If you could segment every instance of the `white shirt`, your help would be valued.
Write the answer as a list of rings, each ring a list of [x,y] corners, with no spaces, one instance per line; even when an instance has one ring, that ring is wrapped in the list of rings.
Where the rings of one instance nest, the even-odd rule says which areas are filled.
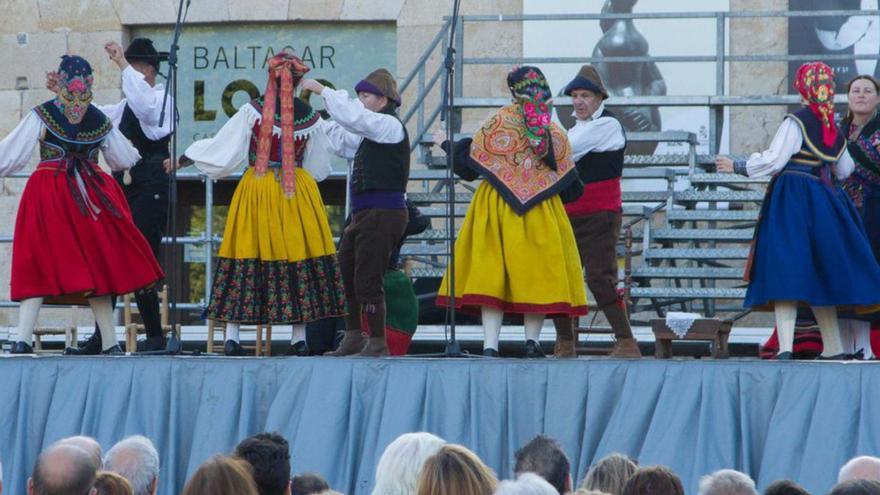
[[[158,140],[170,134],[171,130],[171,120],[173,113],[173,103],[170,93],[166,102],[163,125],[159,127],[159,121],[165,90],[164,84],[157,84],[151,87],[145,80],[145,76],[129,65],[122,72],[122,89],[125,99],[116,104],[108,105],[97,105],[98,109],[110,118],[115,128],[119,126],[126,104],[130,107],[137,119],[145,135],[152,140]]]
[[[577,161],[588,153],[620,150],[625,147],[626,143],[624,132],[620,123],[617,119],[607,116],[601,116],[605,109],[603,101],[589,119],[580,120],[575,115],[576,123],[567,133],[572,146],[573,160]]]
[[[0,178],[9,175],[23,169],[29,163],[34,150],[44,133],[48,132],[43,122],[33,110],[0,142]],[[138,152],[117,128],[113,128],[99,145],[107,164],[111,170],[118,171],[130,168],[136,164],[141,158]]]
[[[776,174],[782,170],[788,163],[791,157],[799,152],[803,144],[803,135],[800,127],[792,118],[785,118],[776,133],[768,149],[761,153],[753,153],[746,162],[746,170],[749,177],[757,177]],[[835,176],[842,180],[849,176],[854,169],[854,163],[846,147],[842,155],[833,167]]]
[[[340,157],[348,159],[353,159],[360,144],[365,138],[378,143],[398,143],[404,140],[405,134],[402,122],[393,116],[368,110],[359,99],[350,99],[346,90],[335,90],[326,87],[321,94],[324,100],[325,108],[334,121],[324,121],[322,127],[324,132],[329,140],[331,149]]]
[[[184,153],[189,158],[193,160],[196,167],[207,176],[216,179],[232,174],[248,159],[251,137],[255,123],[261,120],[262,116],[250,103],[245,103],[223,126],[212,138],[202,139],[191,144]],[[330,157],[328,151],[329,144],[323,132],[315,132],[322,128],[322,124],[317,124],[306,130],[295,132],[295,139],[309,138],[303,157],[303,166],[318,182],[324,179],[331,173]],[[277,126],[273,126],[273,135],[281,135],[281,129]]]

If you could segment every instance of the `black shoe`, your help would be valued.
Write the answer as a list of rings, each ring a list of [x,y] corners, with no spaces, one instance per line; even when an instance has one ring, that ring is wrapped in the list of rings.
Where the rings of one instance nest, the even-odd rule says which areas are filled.
[[[126,355],[125,353],[118,344],[117,344],[107,349],[100,352],[101,355],[120,356]]]
[[[80,343],[78,347],[69,347],[64,350],[64,355],[97,355],[101,353],[102,343],[100,332],[96,330],[86,341]]]
[[[143,341],[137,341],[136,348],[137,352],[147,352],[162,351],[166,350],[167,340],[164,336],[149,336]]]
[[[524,347],[525,358],[544,358],[545,356],[544,352],[542,348],[539,343],[533,340],[526,340]]]
[[[233,340],[226,340],[224,348],[224,354],[227,356],[245,356],[246,352],[244,348],[237,342]]]
[[[491,348],[486,347],[488,348],[484,348],[482,355],[485,357],[498,358],[500,357],[498,350]]]
[[[778,353],[775,358],[777,360],[793,360],[793,353],[789,351],[785,351],[785,352]]]
[[[10,350],[10,354],[34,354],[34,350],[30,345],[25,342],[21,341],[17,341],[12,344]]]
[[[817,360],[841,361],[849,360],[853,360],[853,355],[846,353],[842,353],[831,356],[820,355],[815,359]]]
[[[309,350],[305,341],[299,341],[290,345],[285,353],[286,356],[295,356],[304,357],[309,356]]]

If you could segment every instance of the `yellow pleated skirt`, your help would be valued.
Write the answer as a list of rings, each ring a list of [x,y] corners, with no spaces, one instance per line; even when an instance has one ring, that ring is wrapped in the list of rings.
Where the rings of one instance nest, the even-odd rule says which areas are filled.
[[[309,173],[301,168],[296,169],[296,192],[291,198],[287,198],[275,173],[277,169],[271,169],[261,177],[257,176],[252,166],[243,175],[231,201],[223,238],[218,255],[225,258],[242,259],[259,259],[265,261],[297,261],[336,253],[325,208],[316,182]]]
[[[477,312],[480,306],[490,306],[512,313],[540,313],[553,316],[578,316],[587,314],[587,299],[582,267],[574,234],[560,198],[555,196],[538,204],[523,215],[518,215],[489,183],[485,181],[478,186],[455,244],[455,307],[468,312]],[[449,274],[448,268],[438,293],[437,304],[443,306],[449,306],[448,288]]]
[[[307,171],[297,167],[295,173],[296,189],[293,197],[287,197],[282,188],[277,169],[271,169],[262,176],[258,176],[252,167],[246,170],[232,198],[222,241],[218,253],[217,266],[207,316],[215,320],[246,323],[297,323],[344,315],[346,311],[343,284],[325,208],[316,182]]]

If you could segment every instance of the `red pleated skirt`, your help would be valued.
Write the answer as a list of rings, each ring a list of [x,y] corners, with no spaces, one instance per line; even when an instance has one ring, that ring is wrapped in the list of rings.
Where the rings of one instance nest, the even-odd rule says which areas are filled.
[[[134,223],[124,193],[113,178],[99,169],[95,163],[90,164],[102,181],[87,190],[90,201],[102,211],[93,215],[83,214],[78,207],[65,173],[59,160],[40,163],[29,179],[22,194],[14,232],[11,279],[11,299],[17,301],[35,297],[44,297],[47,304],[85,304],[87,298],[108,295],[121,295],[154,285],[163,277],[163,273],[148,243]],[[120,215],[115,215],[102,204],[94,188],[99,189]]]

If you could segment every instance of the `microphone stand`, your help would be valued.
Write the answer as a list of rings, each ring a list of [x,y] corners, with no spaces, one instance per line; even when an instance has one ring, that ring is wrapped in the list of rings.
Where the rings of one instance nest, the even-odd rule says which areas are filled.
[[[455,272],[455,229],[455,183],[452,148],[454,141],[454,130],[453,119],[454,115],[455,65],[456,52],[455,48],[456,30],[459,18],[460,0],[453,0],[453,16],[451,21],[449,37],[444,63],[446,70],[446,77],[442,98],[444,109],[440,121],[445,123],[446,137],[450,145],[447,153],[446,184],[448,199],[446,224],[449,255],[447,266],[448,279],[449,325],[450,332],[443,356],[448,357],[464,357],[460,344],[456,339]]]
[[[179,355],[182,351],[182,344],[177,334],[178,326],[177,322],[176,287],[180,271],[176,269],[177,256],[177,169],[176,165],[177,155],[177,124],[179,116],[177,110],[178,54],[180,33],[190,5],[190,0],[186,0],[184,7],[184,0],[179,0],[178,12],[171,44],[168,54],[168,72],[159,121],[159,127],[165,126],[165,116],[169,93],[172,99],[172,115],[170,119],[171,145],[172,172],[170,172],[168,196],[169,206],[166,222],[171,234],[171,241],[165,254],[167,271],[165,276],[169,281],[166,297],[169,303],[169,322],[171,326],[171,332],[164,351],[144,352],[137,354]]]

